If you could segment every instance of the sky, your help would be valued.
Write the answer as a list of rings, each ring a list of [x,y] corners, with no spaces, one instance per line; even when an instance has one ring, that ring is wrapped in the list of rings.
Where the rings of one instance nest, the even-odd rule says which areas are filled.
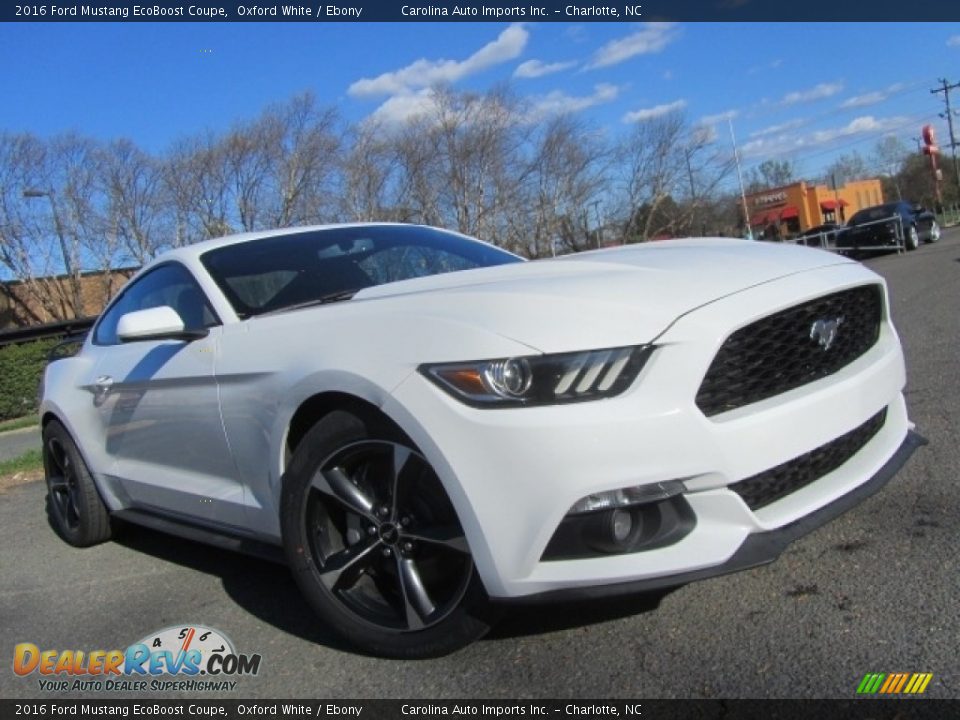
[[[220,130],[307,89],[325,104],[335,105],[348,122],[375,116],[388,125],[419,111],[432,84],[445,83],[461,90],[483,91],[506,83],[527,100],[535,116],[572,112],[613,136],[627,131],[633,123],[678,109],[722,143],[731,142],[726,119],[731,117],[746,168],[768,159],[795,161],[802,175],[814,176],[840,153],[857,150],[866,155],[885,134],[897,134],[913,148],[923,123],[934,122],[942,146],[947,142],[942,96],[929,93],[941,77],[960,83],[960,23],[830,24],[484,23],[120,23],[0,23],[0,131],[28,131],[45,137],[68,130],[104,140],[126,137],[152,152],[162,152],[180,136]],[[960,88],[953,99],[960,109]]]

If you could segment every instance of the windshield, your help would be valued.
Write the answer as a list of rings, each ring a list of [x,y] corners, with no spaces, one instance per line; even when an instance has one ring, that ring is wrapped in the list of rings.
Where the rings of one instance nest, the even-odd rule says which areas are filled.
[[[325,301],[349,299],[353,293],[365,288],[397,281],[455,271],[473,269],[524,261],[518,257],[490,245],[448,232],[422,226],[385,225],[332,228],[263,238],[211,250],[201,256],[201,261],[241,318]]]

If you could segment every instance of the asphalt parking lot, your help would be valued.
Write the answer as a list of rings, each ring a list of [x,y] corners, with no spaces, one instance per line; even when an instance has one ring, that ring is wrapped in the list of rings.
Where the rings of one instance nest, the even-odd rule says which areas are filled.
[[[139,529],[127,532],[117,541],[86,550],[69,549],[48,527],[43,510],[44,485],[35,482],[0,492],[0,653],[7,654],[0,672],[0,698],[51,697],[40,692],[36,677],[18,678],[10,669],[14,643],[31,642],[43,648],[108,649],[125,647],[156,629],[195,622],[222,630],[241,652],[262,654],[261,674],[240,679],[236,690],[223,697],[421,698],[632,697],[851,697],[867,672],[931,672],[934,676],[926,692],[929,697],[960,698],[957,651],[960,640],[960,564],[957,559],[960,516],[958,425],[960,418],[960,229],[947,231],[941,241],[905,255],[875,258],[866,263],[889,280],[894,318],[905,346],[908,366],[907,402],[917,429],[931,441],[885,489],[839,519],[797,542],[773,565],[680,588],[655,603],[644,597],[511,611],[490,637],[448,658],[414,662],[387,661],[358,655],[342,647],[313,617],[284,568]]]

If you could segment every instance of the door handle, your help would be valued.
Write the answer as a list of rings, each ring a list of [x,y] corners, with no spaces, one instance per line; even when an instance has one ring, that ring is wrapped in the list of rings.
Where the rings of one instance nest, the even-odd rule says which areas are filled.
[[[113,385],[114,381],[112,376],[106,375],[102,375],[97,378],[94,383],[96,388],[100,391],[106,391]]]

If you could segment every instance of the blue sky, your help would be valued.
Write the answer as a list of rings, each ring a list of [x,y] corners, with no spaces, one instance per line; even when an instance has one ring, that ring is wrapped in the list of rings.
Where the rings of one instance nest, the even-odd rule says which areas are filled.
[[[719,142],[729,142],[725,118],[730,113],[747,166],[768,158],[797,160],[802,174],[813,175],[840,152],[869,152],[878,138],[891,131],[913,144],[923,122],[935,122],[943,145],[946,134],[941,97],[928,93],[940,76],[960,82],[960,24],[712,24],[550,23],[513,25],[506,23],[128,23],[0,24],[0,97],[4,98],[0,130],[29,131],[45,136],[70,129],[102,139],[127,137],[151,151],[163,151],[177,136],[220,129],[308,88],[352,122],[375,114],[389,123],[417,110],[431,82],[445,81],[460,89],[484,90],[507,82],[540,113],[576,111],[610,134],[621,134],[637,119],[680,108],[691,122],[717,129]]]

